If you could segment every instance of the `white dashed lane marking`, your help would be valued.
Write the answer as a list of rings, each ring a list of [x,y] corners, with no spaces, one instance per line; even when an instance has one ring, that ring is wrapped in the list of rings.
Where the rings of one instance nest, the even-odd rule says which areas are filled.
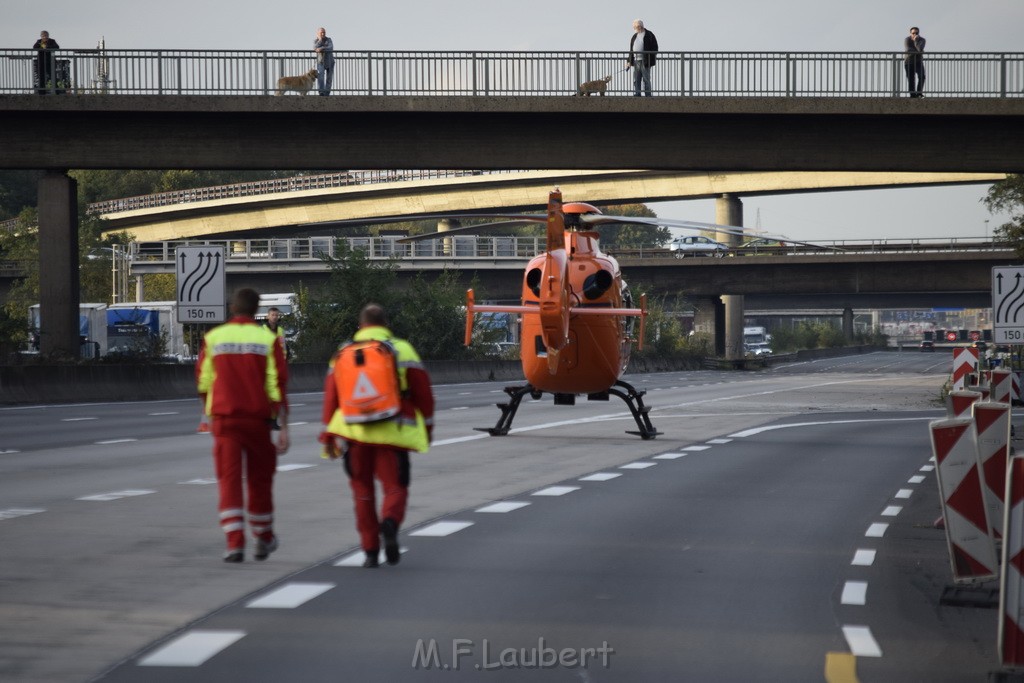
[[[45,512],[45,509],[13,508],[0,510],[0,520],[12,519],[15,518]]]
[[[908,483],[913,484],[917,484],[922,483],[925,479],[925,477],[921,475],[915,475],[908,480]]]
[[[276,468],[278,472],[283,472],[292,471],[314,467],[317,465],[313,464],[286,464],[284,465],[280,465]]]
[[[684,457],[688,454],[686,453],[667,453],[654,456],[653,455],[653,459],[664,460],[672,460]]]
[[[124,490],[120,491],[98,494],[76,498],[76,500],[89,501],[99,501],[103,502],[117,500],[122,498],[146,495],[156,493],[152,490]]]
[[[442,537],[450,535],[469,527],[475,523],[468,521],[441,521],[413,531],[408,535],[413,536]]]
[[[904,509],[900,506],[888,506],[883,510],[881,514],[882,516],[895,517]]]
[[[124,439],[119,439],[107,440],[95,442],[95,445],[110,445],[114,444],[134,442],[138,441],[138,439],[132,438],[126,438]]]
[[[507,513],[530,505],[530,502],[507,501],[503,501],[490,504],[476,509],[475,512],[482,513]]]
[[[322,594],[335,587],[335,583],[291,582],[248,602],[245,606],[249,608],[266,608],[289,609],[295,608]]]
[[[707,450],[712,446],[704,445],[692,445],[682,448],[683,451],[695,452]]]
[[[332,566],[341,567],[356,567],[361,568],[365,559],[365,554],[361,550],[347,555],[334,562]],[[403,554],[407,552],[407,548],[400,548],[400,553]]]
[[[620,473],[615,473],[599,472],[579,478],[579,481],[609,481],[623,475]]]
[[[532,496],[559,496],[567,494],[577,490],[581,487],[567,486],[553,486],[533,492]]]
[[[865,534],[868,537],[880,538],[884,535],[889,525],[885,523],[872,523],[869,527]]]
[[[144,666],[192,667],[198,666],[246,635],[245,631],[235,630],[194,630],[181,635],[140,660],[137,665]]]
[[[842,629],[852,654],[856,656],[871,657],[882,657],[882,651],[873,637],[870,630],[867,626],[843,626]]]
[[[646,469],[654,466],[658,463],[648,462],[635,462],[631,463],[628,463],[619,467],[619,469]]]
[[[62,418],[61,421],[64,422],[69,422],[88,421],[97,420],[97,417],[77,417],[73,418]]]
[[[872,549],[858,549],[855,554],[851,564],[857,566],[871,566],[876,558],[876,551]]]
[[[866,605],[867,582],[861,581],[847,581],[844,586],[841,598],[841,604],[846,605]]]
[[[912,493],[912,489],[901,489],[895,494],[895,498],[900,499],[907,499],[911,497]]]

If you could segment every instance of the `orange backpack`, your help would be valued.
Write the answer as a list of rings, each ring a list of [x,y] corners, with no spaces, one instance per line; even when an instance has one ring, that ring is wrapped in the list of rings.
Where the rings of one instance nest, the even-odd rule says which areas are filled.
[[[402,392],[398,370],[397,352],[391,342],[378,340],[350,341],[341,346],[335,358],[334,373],[341,413],[346,423],[368,423],[389,419],[401,411]]]

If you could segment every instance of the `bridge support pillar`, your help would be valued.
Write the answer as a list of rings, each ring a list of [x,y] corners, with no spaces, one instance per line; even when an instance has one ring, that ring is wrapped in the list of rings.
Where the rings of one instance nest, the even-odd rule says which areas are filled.
[[[738,360],[744,358],[743,337],[744,315],[744,297],[740,295],[722,295],[721,300],[724,306],[724,343],[720,353],[727,360]],[[716,199],[716,223],[724,225],[743,226],[743,212],[742,202],[739,197],[725,194]],[[742,242],[742,236],[730,233],[718,232],[715,238],[731,247],[739,246]]]
[[[847,307],[843,309],[842,316],[842,330],[845,341],[849,344],[853,342],[854,336],[854,316],[852,308]]]
[[[724,359],[729,360],[736,360],[741,359],[745,356],[743,331],[744,325],[744,295],[722,295],[721,300],[724,307]]]
[[[39,278],[40,318],[40,353],[47,356],[74,359],[79,358],[79,308],[80,288],[78,264],[79,250],[77,204],[77,183],[63,171],[50,171],[38,181],[38,209],[40,256]]]
[[[711,349],[715,356],[724,356],[724,308],[721,301],[712,297],[688,297],[694,307],[694,332],[710,339]]]

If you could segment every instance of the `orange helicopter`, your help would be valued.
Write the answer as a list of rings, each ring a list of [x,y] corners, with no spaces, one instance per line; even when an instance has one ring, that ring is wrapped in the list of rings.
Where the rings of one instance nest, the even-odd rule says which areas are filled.
[[[586,394],[589,400],[609,400],[610,394],[621,398],[629,408],[639,430],[626,432],[648,440],[659,434],[651,422],[643,391],[622,380],[634,340],[642,350],[646,313],[646,295],[642,295],[637,309],[615,259],[600,250],[598,233],[586,230],[586,226],[607,223],[635,223],[743,233],[743,228],[695,222],[604,215],[595,206],[580,202],[563,203],[559,188],[549,194],[546,215],[515,215],[500,223],[455,228],[446,232],[408,237],[398,241],[407,242],[450,236],[455,232],[483,231],[529,222],[546,222],[547,234],[545,251],[531,259],[525,270],[520,305],[477,305],[471,288],[467,293],[466,346],[471,343],[475,314],[490,312],[516,313],[521,317],[520,354],[526,385],[504,387],[510,401],[496,405],[502,412],[494,428],[476,428],[497,437],[508,434],[522,399],[527,395],[538,400],[545,392],[553,395],[555,405],[574,405],[576,396]]]

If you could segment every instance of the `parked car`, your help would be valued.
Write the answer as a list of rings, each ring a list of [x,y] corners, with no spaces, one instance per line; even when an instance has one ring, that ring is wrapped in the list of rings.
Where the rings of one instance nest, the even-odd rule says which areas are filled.
[[[694,256],[714,256],[720,258],[725,256],[730,249],[727,245],[704,236],[694,235],[676,238],[670,243],[669,248],[676,258],[683,258],[689,255]]]
[[[934,342],[929,340],[925,340],[920,342],[920,351],[925,352],[935,352]]]

